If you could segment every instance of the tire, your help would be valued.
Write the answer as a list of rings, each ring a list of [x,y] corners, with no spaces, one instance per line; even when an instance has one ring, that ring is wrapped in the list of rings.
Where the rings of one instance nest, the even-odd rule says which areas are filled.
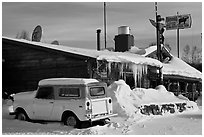
[[[28,117],[25,112],[21,112],[21,111],[17,113],[16,118],[19,120],[24,121],[28,121]]]
[[[73,127],[77,127],[79,123],[79,122],[78,118],[73,114],[69,114],[71,115],[67,115],[64,119],[64,125],[65,125]]]

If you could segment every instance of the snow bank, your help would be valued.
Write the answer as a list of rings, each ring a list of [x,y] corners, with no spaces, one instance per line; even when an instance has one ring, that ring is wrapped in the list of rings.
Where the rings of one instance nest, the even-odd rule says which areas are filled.
[[[141,101],[136,95],[135,97],[132,91],[128,85],[122,80],[120,80],[115,82],[108,87],[108,93],[111,97],[113,101],[113,111],[114,113],[118,113],[119,116],[124,116],[129,117],[134,116],[138,111],[139,113],[139,106],[141,105]]]
[[[168,92],[164,86],[162,85],[157,86],[155,89],[149,89],[137,88],[133,90],[136,95],[139,95],[141,100],[142,100],[142,104],[156,104],[173,103],[179,103],[184,102],[187,100],[180,99],[173,94],[172,92]]]
[[[140,109],[141,105],[146,105],[155,104],[159,105],[164,104],[186,103],[188,107],[193,107],[194,110],[197,110],[198,108],[195,102],[190,101],[186,98],[183,96],[176,97],[173,93],[167,91],[165,87],[161,85],[157,87],[155,88],[157,89],[148,89],[138,88],[131,90],[129,86],[126,84],[124,80],[118,80],[120,81],[116,81],[108,87],[108,95],[112,97],[113,103],[113,109],[114,113],[118,113],[119,116],[137,118],[135,117],[141,116]]]

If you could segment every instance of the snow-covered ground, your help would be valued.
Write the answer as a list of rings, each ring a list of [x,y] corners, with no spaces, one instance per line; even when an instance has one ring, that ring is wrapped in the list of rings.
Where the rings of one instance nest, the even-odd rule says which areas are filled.
[[[8,116],[8,107],[11,103],[11,101],[2,101],[2,133],[5,134],[55,134],[84,135],[202,135],[202,99],[200,98],[198,102],[198,106],[193,102],[186,100],[186,98],[178,98],[176,97],[161,86],[155,89],[136,89],[132,90],[126,85],[124,81],[117,81],[108,88],[110,95],[113,99],[113,106],[114,112],[118,113],[118,116],[111,118],[111,122],[105,125],[100,126],[96,123],[91,127],[80,129],[76,129],[69,127],[65,126],[61,123],[57,122],[26,122],[17,120],[12,116]],[[173,114],[168,113],[164,113],[161,115],[141,115],[138,110],[138,106],[142,104],[160,103],[177,102],[181,102],[187,102],[188,105],[193,106],[193,109],[188,109],[182,113],[176,112]]]

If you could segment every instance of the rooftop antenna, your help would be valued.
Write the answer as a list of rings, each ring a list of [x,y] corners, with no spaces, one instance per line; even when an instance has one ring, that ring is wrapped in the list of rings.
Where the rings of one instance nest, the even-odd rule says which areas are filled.
[[[107,44],[106,39],[106,2],[104,2],[104,32],[105,46],[105,50],[106,48],[106,42]]]

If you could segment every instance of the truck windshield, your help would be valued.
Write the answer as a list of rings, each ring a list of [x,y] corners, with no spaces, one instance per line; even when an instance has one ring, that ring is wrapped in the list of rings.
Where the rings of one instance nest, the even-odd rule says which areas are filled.
[[[101,96],[105,95],[105,91],[104,87],[91,87],[90,90],[90,95],[93,96]]]

